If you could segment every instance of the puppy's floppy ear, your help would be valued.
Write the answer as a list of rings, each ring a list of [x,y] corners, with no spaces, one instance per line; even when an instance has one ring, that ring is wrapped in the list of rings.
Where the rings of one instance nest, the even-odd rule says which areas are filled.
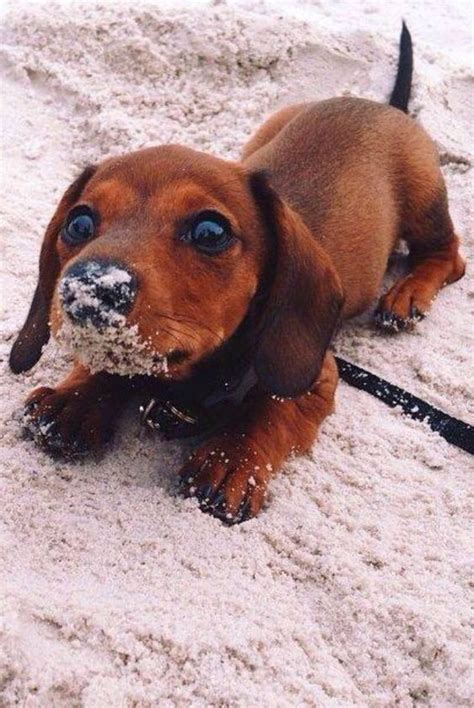
[[[9,361],[11,370],[16,374],[30,369],[40,358],[43,346],[48,342],[50,334],[49,321],[50,306],[60,269],[59,259],[56,248],[57,237],[67,213],[80,196],[83,189],[96,170],[95,166],[88,166],[66,191],[61,200],[56,211],[47,228],[43,242],[40,255],[38,283],[33,298],[27,318],[12,348]]]
[[[270,259],[267,276],[267,292],[263,309],[263,317],[256,347],[255,367],[261,385],[269,392],[286,397],[293,397],[309,390],[318,377],[326,351],[337,324],[344,299],[340,281],[329,256],[321,247],[299,216],[283,201],[269,184],[264,172],[255,172],[250,177],[250,187],[266,226],[269,239]]]

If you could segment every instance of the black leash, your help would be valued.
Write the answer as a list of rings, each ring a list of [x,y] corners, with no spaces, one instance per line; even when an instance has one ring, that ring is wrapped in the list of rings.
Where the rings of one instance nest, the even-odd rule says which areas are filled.
[[[252,385],[253,377],[245,377],[241,380],[236,379],[238,385],[219,387],[201,402],[191,401],[176,397],[172,400],[166,397],[151,398],[146,405],[140,407],[140,422],[168,439],[192,437],[214,431],[223,425],[235,411],[235,407]],[[400,407],[405,414],[414,420],[427,423],[429,427],[450,443],[474,456],[474,427],[449,415],[399,387],[356,365],[336,356],[340,377],[348,384],[372,395],[392,408]]]
[[[336,356],[335,358],[337,363],[341,379],[350,385],[374,396],[392,408],[400,407],[404,413],[413,419],[427,423],[432,430],[440,435],[450,443],[467,452],[474,455],[474,427],[462,421],[447,414],[412,394],[364,369]]]

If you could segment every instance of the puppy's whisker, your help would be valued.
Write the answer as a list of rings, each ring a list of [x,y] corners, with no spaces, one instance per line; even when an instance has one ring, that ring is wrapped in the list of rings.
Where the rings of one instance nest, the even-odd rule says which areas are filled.
[[[178,334],[185,338],[187,340],[195,343],[200,344],[201,342],[200,338],[190,331],[184,331],[181,329],[173,328],[171,329],[161,326],[161,330],[166,333],[176,338],[180,343],[183,349],[187,349],[181,338],[178,338]]]
[[[161,313],[157,313],[157,317],[168,319],[175,322],[180,323],[180,322],[187,323],[206,330],[214,336],[220,343],[224,343],[224,337],[215,331],[207,325],[191,318],[188,318],[177,315],[173,316],[166,315]]]
[[[179,346],[186,352],[187,348],[185,344],[175,331],[170,330],[166,328],[162,327],[162,331],[167,334],[178,342]]]
[[[199,337],[191,330],[185,330],[182,328],[175,327],[172,329],[187,338],[197,342],[199,341]],[[171,322],[174,322],[173,318],[166,318],[171,320]],[[165,331],[167,330],[162,326],[161,325],[162,330]],[[158,316],[161,317],[163,316]],[[169,324],[168,327],[170,326]]]

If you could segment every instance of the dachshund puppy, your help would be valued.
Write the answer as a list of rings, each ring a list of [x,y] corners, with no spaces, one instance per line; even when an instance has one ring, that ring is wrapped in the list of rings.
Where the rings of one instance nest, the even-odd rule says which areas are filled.
[[[39,280],[28,317],[13,348],[10,361],[13,372],[28,370],[38,361],[51,329],[75,354],[77,362],[68,377],[54,388],[35,389],[27,403],[27,428],[46,450],[71,456],[100,448],[111,436],[114,420],[137,384],[160,398],[191,406],[211,400],[216,392],[239,390],[238,405],[223,405],[220,426],[195,452],[180,471],[181,491],[197,497],[202,509],[232,524],[259,514],[269,480],[290,453],[308,451],[323,420],[332,412],[338,377],[335,361],[328,348],[339,321],[365,311],[378,293],[390,254],[398,239],[405,239],[410,249],[410,271],[382,297],[375,317],[382,328],[396,331],[412,327],[429,309],[439,289],[463,276],[464,266],[450,216],[436,148],[424,130],[406,115],[412,69],[410,35],[403,28],[398,76],[389,106],[362,99],[340,98],[291,106],[273,115],[247,144],[240,162],[225,161],[175,144],[145,149],[86,168],[66,191],[47,229],[40,255]]]

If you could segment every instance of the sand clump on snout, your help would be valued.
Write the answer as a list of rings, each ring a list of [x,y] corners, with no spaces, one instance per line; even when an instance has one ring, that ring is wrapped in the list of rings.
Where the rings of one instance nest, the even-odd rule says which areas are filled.
[[[82,266],[82,271],[88,279],[84,280],[67,273],[61,280],[59,286],[59,295],[63,309],[74,319],[85,311],[105,325],[113,323],[115,315],[131,300],[133,290],[132,275],[127,271],[116,266],[108,266],[104,271],[100,264],[93,261]],[[109,298],[113,295],[113,301]]]
[[[92,262],[88,265],[90,280],[85,282],[66,275],[60,282],[58,291],[62,309],[64,313],[61,326],[55,335],[58,344],[67,352],[74,356],[93,373],[106,372],[125,376],[166,374],[168,369],[166,356],[153,352],[150,340],[143,340],[137,324],[130,325],[125,315],[117,311],[117,307],[122,301],[127,301],[132,284],[132,277],[128,272],[118,268],[111,268],[103,273],[96,273]],[[107,301],[107,293],[114,291],[114,300],[111,306]]]
[[[137,325],[129,326],[124,315],[115,314],[112,322],[100,329],[89,322],[82,325],[75,325],[69,320],[65,318],[55,337],[58,343],[66,352],[73,355],[93,373],[104,372],[125,376],[144,375],[166,375],[168,371],[168,365],[166,356],[153,352],[149,342],[142,339]]]
[[[62,323],[55,335],[57,342],[65,352],[74,356],[94,374],[100,371],[125,376],[166,374],[168,370],[167,357],[153,351],[150,340],[143,340],[137,324],[130,325],[125,316],[116,310],[116,306],[122,296],[126,300],[133,276],[119,268],[114,268],[100,275],[94,274],[94,281],[84,282],[77,279],[64,277],[60,282],[58,292],[63,312]],[[116,290],[114,306],[109,306],[103,299],[104,290]],[[83,313],[82,319],[78,319],[78,313]],[[102,291],[102,297],[97,296]]]

